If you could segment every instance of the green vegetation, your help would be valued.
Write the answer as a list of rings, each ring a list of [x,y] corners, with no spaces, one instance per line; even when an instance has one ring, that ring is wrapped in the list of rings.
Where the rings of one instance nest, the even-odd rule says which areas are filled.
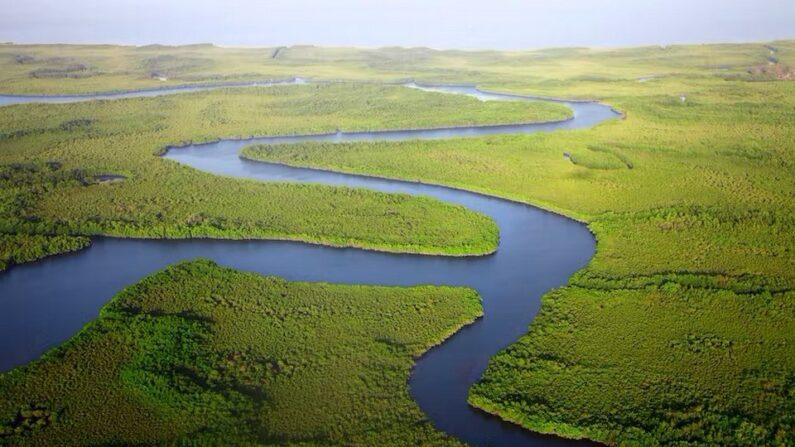
[[[716,445],[789,445],[795,443],[792,417],[795,376],[792,294],[795,278],[795,83],[789,81],[795,61],[795,40],[764,44],[702,45],[593,50],[576,48],[515,52],[468,52],[394,48],[371,50],[304,48],[226,50],[209,46],[174,47],[0,46],[3,90],[10,92],[80,92],[215,81],[293,77],[379,81],[472,82],[491,90],[602,100],[627,114],[627,118],[587,130],[436,141],[328,145],[318,144],[248,148],[245,156],[284,163],[452,185],[538,205],[587,222],[599,240],[596,257],[571,283],[547,296],[528,336],[496,357],[470,397],[472,404],[533,429],[618,444]],[[371,111],[390,90],[384,86],[334,86],[236,91],[110,103],[0,109],[0,157],[6,162],[34,162],[42,171],[47,160],[63,160],[65,172],[120,173],[129,178],[120,183],[56,188],[41,199],[34,214],[46,222],[62,218],[85,225],[94,209],[104,210],[101,222],[127,222],[130,216],[149,216],[138,228],[151,228],[158,211],[167,209],[169,222],[183,222],[211,203],[269,197],[278,187],[214,178],[149,157],[166,143],[221,136],[415,126],[444,121],[441,108],[422,118],[413,110]],[[497,236],[493,229],[470,214],[460,214],[448,233],[434,240],[433,247],[475,247]],[[342,213],[331,231],[306,237],[305,222],[289,220],[290,208],[268,203],[279,230],[324,243],[349,218]],[[31,70],[66,68],[83,64],[85,76],[32,77]],[[26,401],[24,425],[45,424],[52,413]],[[417,216],[443,222],[453,210],[430,202]],[[204,204],[192,187],[198,183],[220,193]],[[390,227],[390,231],[411,228],[399,237],[378,244],[402,244],[421,227]],[[321,204],[349,207],[342,196],[323,197]],[[372,247],[375,235],[361,230],[355,239]],[[520,117],[505,110],[489,117],[508,122]],[[167,71],[168,82],[151,78],[152,70]],[[297,186],[280,196],[286,201],[303,189]],[[314,225],[323,209],[305,218]],[[76,236],[95,233],[76,231],[57,234]],[[469,101],[473,115],[484,111]],[[273,106],[283,91],[288,100]],[[102,193],[110,187],[120,196]]]
[[[6,268],[10,265],[34,261],[45,257],[49,255],[76,251],[85,248],[91,243],[88,237],[52,236],[24,234],[0,234],[0,271]]]
[[[635,290],[620,289],[601,291],[573,285],[549,294],[529,334],[494,358],[485,377],[471,391],[471,403],[537,431],[558,433],[572,437],[586,437],[608,443],[621,443],[629,445],[686,445],[783,446],[795,444],[795,336],[795,293],[745,293],[668,284]]]
[[[755,73],[755,68],[767,65],[771,46],[776,47],[779,66],[795,67],[795,41],[780,41],[767,44],[696,45],[658,46],[616,49],[559,48],[530,51],[439,51],[426,48],[397,48],[365,49],[300,46],[273,48],[223,48],[207,45],[129,47],[106,45],[22,45],[0,44],[1,91],[5,93],[80,93],[160,87],[164,86],[253,80],[286,79],[299,76],[321,79],[339,79],[369,81],[392,81],[413,78],[429,82],[467,82],[488,85],[503,83],[539,90],[592,82],[604,84],[619,81],[637,82],[648,78],[652,84],[670,76],[714,76],[749,79],[772,79],[773,73]],[[73,75],[57,77],[34,77],[34,70],[58,70]],[[577,89],[565,95],[575,95],[581,92]]]
[[[423,92],[394,86],[324,85],[236,89],[164,97],[54,105],[19,105],[0,108],[0,233],[14,239],[12,251],[2,250],[5,262],[18,262],[85,246],[85,240],[63,237],[103,235],[130,237],[175,238],[197,237],[294,239],[339,246],[352,246],[390,251],[459,255],[485,254],[497,248],[498,230],[488,217],[431,199],[315,185],[277,184],[235,180],[201,173],[155,156],[170,144],[237,136],[332,132],[339,127],[348,130],[465,125],[561,118],[570,114],[562,106],[486,103],[470,98]],[[126,180],[108,183],[97,181],[97,174],[123,174]],[[33,250],[26,238],[50,238]],[[17,251],[34,251],[35,255],[16,255]]]
[[[336,285],[294,282],[219,267],[207,260],[175,265],[124,290],[102,309],[100,317],[65,344],[32,363],[0,376],[0,446],[177,444],[184,445],[458,445],[456,441],[433,428],[408,394],[407,381],[414,358],[482,314],[479,298],[473,290],[459,288],[422,286],[410,288]]]
[[[65,235],[39,231],[30,231],[31,228],[39,227],[40,223],[38,217],[26,213],[35,199],[51,188],[65,184],[86,184],[92,180],[81,170],[61,170],[61,164],[52,162],[42,166],[27,164],[15,164],[0,166],[0,215],[4,216],[0,220],[0,271],[11,265],[34,261],[50,255],[80,250],[90,245],[90,239],[86,237]]]

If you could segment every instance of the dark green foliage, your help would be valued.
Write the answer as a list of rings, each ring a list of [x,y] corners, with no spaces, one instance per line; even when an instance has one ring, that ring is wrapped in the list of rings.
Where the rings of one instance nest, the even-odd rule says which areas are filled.
[[[631,160],[627,156],[608,146],[587,146],[587,150],[579,151],[569,154],[569,158],[571,162],[577,165],[593,169],[619,169],[624,168],[632,170],[634,166]]]
[[[457,445],[456,441],[435,430],[408,395],[407,380],[414,358],[481,314],[478,295],[470,289],[425,286],[408,288],[336,285],[294,282],[221,268],[208,261],[196,261],[175,265],[124,290],[102,309],[99,318],[62,346],[34,362],[0,376],[0,446],[175,444],[216,445]]]
[[[57,235],[13,234],[0,234],[0,271],[12,265],[35,261],[47,256],[75,251],[88,247],[90,243],[90,239],[86,237]]]
[[[50,255],[74,251],[87,247],[91,243],[87,237],[60,234],[53,228],[46,228],[35,214],[31,214],[31,207],[45,194],[52,189],[64,185],[84,185],[91,182],[84,172],[77,170],[62,170],[60,162],[50,162],[45,164],[21,163],[0,166],[0,271],[14,264],[34,261]]]
[[[45,404],[30,404],[19,409],[14,419],[10,422],[6,422],[0,425],[0,439],[7,437],[10,438],[26,434],[31,431],[44,428],[50,425],[57,420],[57,414],[54,414]]]

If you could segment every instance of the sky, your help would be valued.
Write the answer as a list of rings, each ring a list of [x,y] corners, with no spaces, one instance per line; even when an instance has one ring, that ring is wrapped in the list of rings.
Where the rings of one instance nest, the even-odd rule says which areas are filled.
[[[766,41],[782,38],[795,38],[795,0],[386,0],[83,0],[0,0],[0,40],[22,43],[64,43],[171,44],[212,43],[223,46],[274,46],[304,44],[370,47],[393,46],[424,46],[438,48],[482,49],[515,49],[572,46],[608,47],[654,44]]]

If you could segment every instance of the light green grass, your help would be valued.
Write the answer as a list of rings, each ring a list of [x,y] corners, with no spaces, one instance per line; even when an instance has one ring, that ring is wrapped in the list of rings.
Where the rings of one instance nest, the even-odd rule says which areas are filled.
[[[0,91],[7,93],[73,93],[160,87],[174,85],[251,80],[284,79],[299,76],[330,80],[336,79],[393,81],[414,78],[430,82],[510,83],[518,87],[541,83],[551,85],[560,82],[588,82],[607,83],[625,80],[636,82],[640,77],[677,75],[702,76],[749,77],[750,67],[768,63],[769,50],[763,42],[750,44],[657,46],[615,49],[562,48],[525,51],[439,51],[423,48],[402,48],[364,49],[297,46],[282,49],[277,58],[271,58],[274,48],[221,48],[210,45],[125,47],[108,45],[0,45],[0,68],[3,75]],[[795,65],[791,41],[772,42],[779,50],[781,64]],[[55,72],[47,76],[36,77],[42,70]],[[165,75],[169,80],[159,81],[152,74]]]

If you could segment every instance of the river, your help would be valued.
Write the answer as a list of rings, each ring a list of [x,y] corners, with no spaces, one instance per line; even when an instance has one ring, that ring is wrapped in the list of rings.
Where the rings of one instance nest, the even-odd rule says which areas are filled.
[[[250,140],[228,140],[169,149],[163,162],[177,162],[214,174],[261,180],[330,184],[429,196],[489,215],[500,227],[500,242],[496,254],[477,257],[452,257],[385,253],[349,248],[334,248],[297,242],[271,241],[94,239],[90,249],[13,267],[0,275],[0,371],[24,364],[71,337],[119,290],[166,266],[182,260],[204,257],[228,267],[296,280],[356,284],[401,285],[433,284],[474,287],[482,297],[485,315],[418,359],[409,381],[410,393],[437,428],[473,445],[549,446],[589,444],[530,432],[470,407],[466,400],[469,387],[480,378],[491,357],[524,334],[539,308],[541,296],[552,288],[564,285],[573,273],[586,265],[595,252],[595,240],[585,225],[538,208],[485,195],[438,186],[293,167],[246,160],[238,156],[240,148],[251,143],[293,143],[303,141],[360,141],[452,138],[586,128],[620,116],[608,106],[599,103],[559,101],[573,109],[574,119],[551,123],[377,132],[339,132],[325,135],[254,138]],[[0,105],[21,102],[60,102],[158,95],[195,91],[202,87],[191,87],[115,93],[111,95],[55,97],[0,95]],[[523,100],[532,98],[481,91],[471,86],[433,86],[408,83],[406,87],[468,95],[484,100]],[[284,83],[305,83],[304,79],[296,78]]]

